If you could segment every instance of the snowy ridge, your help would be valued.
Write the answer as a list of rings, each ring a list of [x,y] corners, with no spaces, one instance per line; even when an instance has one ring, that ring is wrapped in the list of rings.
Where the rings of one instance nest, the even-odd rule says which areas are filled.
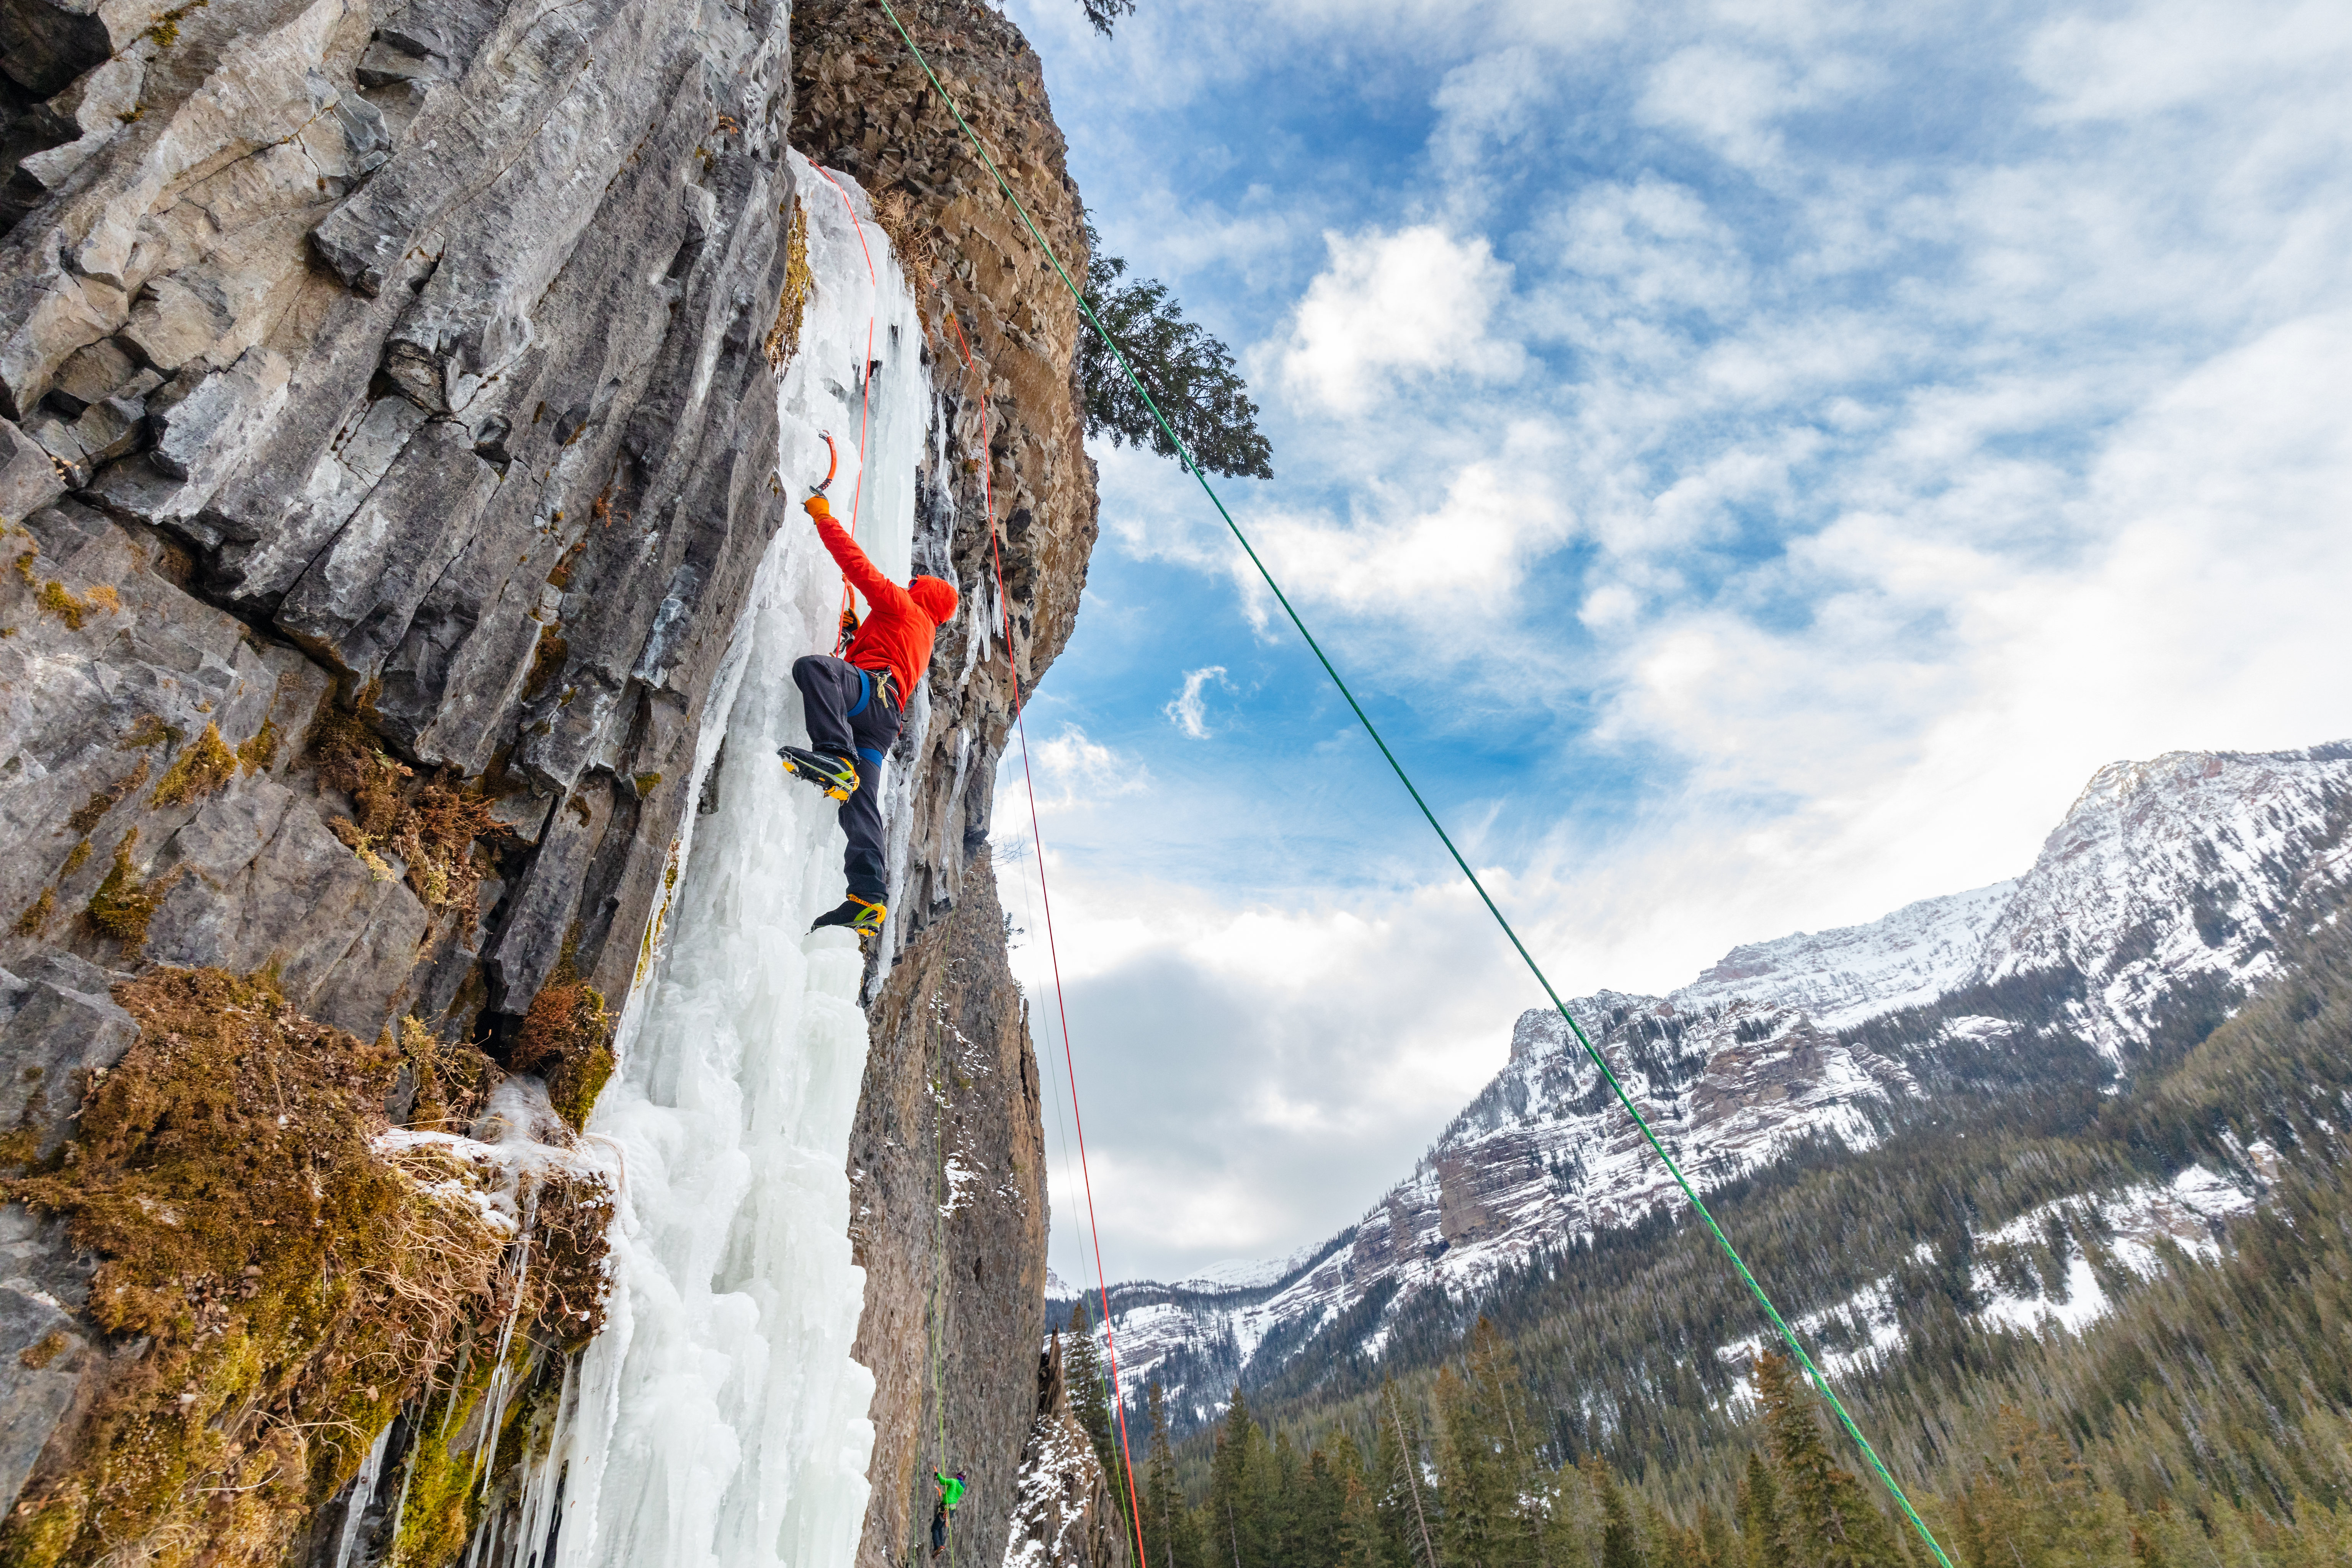
[[[2300,894],[2352,875],[2352,743],[2269,754],[2181,752],[2100,769],[2022,878],[1912,904],[1867,924],[1738,946],[1691,984],[1662,998],[1603,991],[1569,1005],[1668,1148],[1704,1190],[1772,1162],[1800,1142],[1823,1139],[1862,1149],[1875,1136],[1873,1104],[1917,1092],[1903,1066],[1835,1032],[1990,982],[2070,967],[2083,975],[2082,998],[2067,1005],[2063,1026],[2115,1061],[2128,1059],[2180,988],[2252,984],[2273,967],[2270,928]],[[1465,1296],[1585,1234],[1634,1223],[1680,1197],[1557,1014],[1533,1009],[1515,1027],[1508,1062],[1408,1175],[1339,1236],[1274,1264],[1221,1265],[1175,1287],[1142,1281],[1113,1288],[1124,1396],[1158,1376],[1175,1407],[1210,1418],[1235,1380],[1278,1363],[1375,1292],[1390,1292],[1378,1316],[1429,1288]],[[2246,1212],[2253,1199],[2190,1180],[2164,1192],[2115,1194],[2066,1222],[2097,1241],[2110,1266],[2145,1274],[2157,1267],[2158,1233],[2194,1254],[2217,1221]],[[2020,1296],[2017,1279],[1981,1284],[1988,1323],[2080,1325],[2105,1310],[2080,1248],[2069,1271]],[[1887,1353],[1893,1308],[1864,1294],[1817,1316],[1849,1323],[1847,1356]],[[1997,1049],[2022,1047],[2030,1035],[2003,1017],[1948,1017],[1939,1038]],[[1385,1330],[1372,1321],[1357,1342],[1377,1355]]]
[[[1670,1000],[1686,1012],[1743,1000],[1803,1009],[1819,1026],[1834,1031],[1884,1012],[1927,1003],[1966,982],[1978,967],[1985,938],[2020,885],[2012,879],[1973,890],[1916,902],[1870,923],[1736,947],[1694,983],[1670,993]]]

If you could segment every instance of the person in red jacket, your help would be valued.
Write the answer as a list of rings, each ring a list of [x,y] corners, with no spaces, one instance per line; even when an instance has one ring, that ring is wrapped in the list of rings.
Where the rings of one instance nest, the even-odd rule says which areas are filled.
[[[811,654],[796,661],[793,676],[802,693],[811,747],[780,746],[783,768],[840,803],[839,819],[848,842],[844,859],[847,895],[843,904],[819,918],[812,927],[845,926],[864,939],[879,931],[886,913],[887,869],[878,788],[883,757],[898,732],[905,701],[928,666],[937,628],[953,616],[960,598],[954,586],[938,578],[918,574],[904,588],[884,577],[831,514],[821,493],[804,503],[823,542],[870,608],[842,658]]]

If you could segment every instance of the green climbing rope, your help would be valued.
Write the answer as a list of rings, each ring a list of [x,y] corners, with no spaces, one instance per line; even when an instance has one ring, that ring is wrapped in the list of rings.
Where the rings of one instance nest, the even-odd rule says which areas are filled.
[[[943,103],[1075,300],[1084,319],[1111,352],[1195,479],[1432,828],[1611,1088],[1615,1097],[1706,1227],[1794,1357],[1942,1568],[1955,1568],[1948,1556],[1675,1161],[1662,1143],[1606,1059],[1580,1026],[1466,860],[1244,534],[1114,339],[1108,333],[940,79],[888,0],[877,1]]]

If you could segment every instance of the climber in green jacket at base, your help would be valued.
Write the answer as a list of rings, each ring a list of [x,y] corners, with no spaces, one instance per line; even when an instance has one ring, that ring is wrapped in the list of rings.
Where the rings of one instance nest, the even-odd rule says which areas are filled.
[[[963,1498],[968,1488],[967,1477],[960,1471],[949,1476],[934,1472],[934,1479],[941,1492],[931,1522],[931,1553],[936,1559],[946,1546],[951,1512]]]

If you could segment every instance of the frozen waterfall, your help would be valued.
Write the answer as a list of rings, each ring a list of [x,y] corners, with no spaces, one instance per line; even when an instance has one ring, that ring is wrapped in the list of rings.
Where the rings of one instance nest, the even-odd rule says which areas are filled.
[[[793,153],[814,283],[799,345],[780,386],[781,470],[793,510],[768,551],[708,707],[694,787],[709,814],[688,816],[677,851],[679,871],[622,1026],[620,1069],[596,1106],[590,1131],[615,1144],[625,1173],[607,1329],[586,1352],[529,1516],[541,1517],[562,1476],[556,1561],[568,1568],[806,1568],[852,1560],[866,1503],[873,1376],[850,1359],[865,1279],[850,1258],[845,1154],[867,1047],[856,942],[845,932],[803,933],[843,895],[834,805],[781,773],[775,746],[806,740],[790,667],[800,655],[833,647],[841,578],[796,508],[826,463],[820,431],[831,433],[841,455],[833,509],[845,519],[858,496],[856,537],[884,572],[902,580],[909,569],[916,470],[926,430],[920,329],[906,285],[860,191],[844,175],[836,187]],[[861,395],[867,393],[865,473],[858,472]]]

